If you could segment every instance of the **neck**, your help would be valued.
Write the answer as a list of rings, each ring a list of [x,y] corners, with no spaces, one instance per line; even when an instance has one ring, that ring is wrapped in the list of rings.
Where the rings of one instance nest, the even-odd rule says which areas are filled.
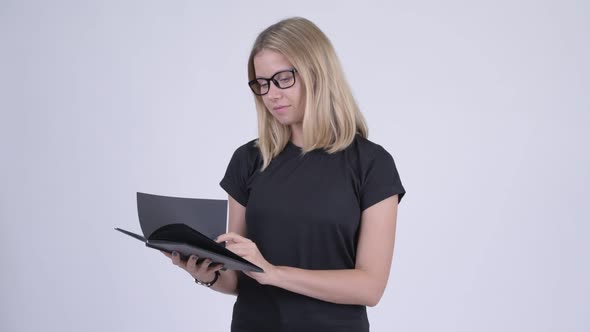
[[[295,124],[291,125],[291,137],[290,139],[292,143],[300,147],[304,146],[303,145],[303,137],[302,124]]]

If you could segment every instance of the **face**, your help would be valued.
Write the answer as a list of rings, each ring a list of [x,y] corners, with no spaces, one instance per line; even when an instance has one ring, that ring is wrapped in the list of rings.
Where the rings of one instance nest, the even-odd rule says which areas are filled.
[[[295,77],[295,84],[291,87],[284,89],[280,89],[271,81],[268,93],[261,97],[267,109],[281,124],[291,126],[301,126],[303,121],[304,111],[303,85],[299,76],[296,72]],[[256,76],[258,78],[271,78],[275,73],[292,69],[293,67],[283,54],[275,51],[265,49],[261,51],[255,56],[253,60]]]

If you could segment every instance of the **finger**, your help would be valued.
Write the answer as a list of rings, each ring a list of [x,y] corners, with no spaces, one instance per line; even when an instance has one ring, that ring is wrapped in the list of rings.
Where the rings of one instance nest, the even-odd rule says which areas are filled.
[[[195,255],[191,255],[187,261],[186,268],[186,270],[190,273],[196,273],[197,269],[198,256]]]
[[[197,270],[200,272],[206,272],[211,264],[212,264],[212,260],[208,258],[206,259],[204,259],[201,263],[197,265]]]
[[[234,248],[236,249],[231,249],[232,252],[241,257],[245,257],[251,255],[252,251],[251,249],[245,248]]]
[[[230,250],[235,249],[252,249],[257,248],[255,244],[252,242],[248,242],[250,243],[231,243],[226,246],[226,248]]]
[[[232,252],[238,254],[238,252],[242,253],[245,252],[246,247],[245,249],[243,246],[240,246],[235,244],[231,244],[226,247],[226,248]]]
[[[225,265],[218,263],[214,263],[216,264],[211,264],[209,267],[208,272],[215,272],[221,270],[224,266]]]
[[[216,240],[218,242],[229,242],[231,241],[237,243],[251,242],[251,240],[233,232],[229,232],[219,236]]]
[[[242,257],[249,255],[253,255],[257,253],[259,251],[255,245],[251,244],[233,244],[229,246],[228,245],[227,249],[236,254]]]
[[[182,266],[182,261],[178,252],[174,251],[173,253],[172,251],[172,260],[173,264],[178,266]]]

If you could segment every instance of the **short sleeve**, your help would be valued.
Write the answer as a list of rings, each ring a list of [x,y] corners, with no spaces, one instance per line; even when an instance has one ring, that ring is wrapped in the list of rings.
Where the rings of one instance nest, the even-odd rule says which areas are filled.
[[[405,194],[405,190],[402,184],[393,158],[386,150],[379,146],[368,161],[365,168],[361,190],[361,210],[364,210],[373,205],[387,198],[397,194],[399,202]]]
[[[234,152],[228,165],[224,176],[220,182],[220,186],[232,197],[243,206],[246,206],[249,198],[249,191],[248,186],[250,177],[255,172],[256,156],[252,154],[258,149],[253,145],[253,141],[246,144],[240,147]]]

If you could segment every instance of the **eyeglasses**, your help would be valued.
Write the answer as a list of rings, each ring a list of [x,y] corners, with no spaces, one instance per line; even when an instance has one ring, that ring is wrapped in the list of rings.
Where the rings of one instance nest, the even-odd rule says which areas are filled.
[[[264,78],[257,78],[248,82],[248,84],[255,95],[261,96],[268,93],[270,89],[270,82],[272,81],[275,86],[280,89],[286,89],[292,87],[295,83],[295,74],[298,70],[294,69],[276,72],[270,79]]]

